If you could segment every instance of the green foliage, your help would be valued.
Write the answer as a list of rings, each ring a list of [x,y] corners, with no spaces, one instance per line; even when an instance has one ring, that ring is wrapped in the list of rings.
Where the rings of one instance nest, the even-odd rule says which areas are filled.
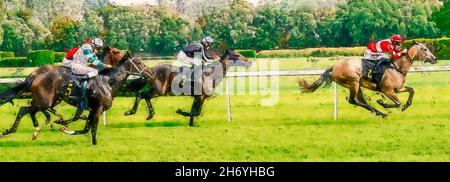
[[[0,49],[23,53],[31,49],[31,46],[33,41],[34,33],[30,28],[25,22],[24,20],[16,18],[14,18],[3,22],[2,27],[4,32],[2,46],[1,44]]]
[[[8,58],[2,58],[2,60],[0,62],[0,67],[29,67],[33,66],[31,62],[29,61],[27,57],[12,57]]]
[[[162,17],[159,26],[158,33],[151,35],[148,41],[147,49],[153,52],[157,52],[165,55],[173,53],[180,49],[185,43],[182,30],[185,23],[181,18],[174,19],[170,17]]]
[[[415,2],[396,0],[371,0],[370,2],[359,0],[350,0],[347,4],[341,5],[337,11],[338,21],[342,21],[344,36],[348,32],[349,37],[352,45],[363,45],[369,42],[386,38],[395,33],[404,35],[407,37],[436,37],[438,31],[433,22],[429,20],[433,8],[437,7],[430,1],[413,1]]]
[[[108,0],[85,0],[81,3],[68,2],[60,0],[43,1],[39,0],[13,0],[14,8],[4,11],[4,2],[0,1],[0,49],[14,51],[20,55],[24,55],[29,50],[51,49],[55,51],[63,51],[81,44],[87,39],[93,37],[102,37],[105,43],[120,49],[126,49],[136,52],[144,51],[162,54],[171,54],[177,51],[187,43],[198,42],[203,36],[212,36],[216,41],[215,48],[266,50],[283,49],[299,49],[319,47],[349,47],[357,45],[365,45],[369,42],[386,38],[395,33],[404,35],[408,38],[415,38],[419,37],[432,38],[437,37],[441,34],[449,36],[449,2],[445,1],[444,6],[438,10],[440,2],[436,0],[425,1],[421,0],[408,1],[398,0],[357,0],[339,1],[338,5],[334,7],[335,1],[330,6],[318,7],[306,2],[282,1],[271,2],[267,1],[260,1],[265,5],[255,6],[243,0],[228,1],[221,7],[210,6],[209,2],[204,4],[203,10],[196,9],[195,17],[183,17],[184,12],[172,7],[170,1],[160,1],[161,6],[148,7],[108,5]],[[329,53],[317,51],[314,55],[326,55]],[[78,10],[68,15],[68,10]]]
[[[80,44],[85,40],[79,35],[80,33],[80,24],[79,22],[74,20],[69,17],[60,17],[62,18],[57,18],[53,23],[51,30],[51,35],[50,40],[52,43],[52,48],[57,51],[62,51],[73,48],[74,47],[79,44]]]
[[[237,50],[237,52],[238,52],[242,55],[248,58],[256,58],[256,51],[254,50]]]
[[[67,53],[65,52],[54,52],[54,61],[55,63],[60,62],[62,62],[64,58]]]
[[[0,56],[4,57],[2,58],[14,57],[15,57],[15,56],[14,52],[10,51],[0,51]]]
[[[446,38],[430,39],[425,39],[421,38],[423,39],[414,39],[406,41],[403,47],[409,47],[412,43],[413,40],[415,40],[420,43],[426,44],[426,45],[432,49],[429,50],[432,50],[437,58],[441,60],[445,60],[450,59],[450,38]]]
[[[362,56],[364,52],[365,48],[366,47],[339,47],[337,48],[311,48],[296,50],[276,50],[260,51],[257,55],[258,58],[282,58],[303,57],[322,57],[345,56]]]
[[[448,37],[450,37],[450,1],[446,1],[443,7],[437,11],[433,12],[432,18],[435,23],[440,30],[442,34]]]
[[[55,61],[55,55],[53,51],[45,50],[39,50],[35,51],[30,51],[27,56],[33,66],[40,66],[48,64],[49,65],[53,64]]]

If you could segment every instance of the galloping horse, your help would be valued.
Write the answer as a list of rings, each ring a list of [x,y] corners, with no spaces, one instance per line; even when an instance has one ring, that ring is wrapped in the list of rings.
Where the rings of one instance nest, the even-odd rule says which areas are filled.
[[[182,96],[191,96],[195,98],[190,112],[185,112],[180,109],[177,110],[177,113],[190,118],[189,126],[194,126],[194,117],[199,116],[205,99],[210,97],[214,94],[214,90],[218,84],[222,81],[230,67],[231,66],[246,66],[248,67],[252,65],[252,61],[236,52],[228,50],[226,50],[224,55],[220,59],[220,61],[207,66],[204,66],[200,85],[202,89],[196,92],[192,86],[189,94],[185,94]],[[150,89],[143,92],[138,92],[132,109],[124,114],[127,115],[132,115],[136,113],[140,100],[143,99],[147,102],[148,112],[147,120],[150,120],[153,116],[155,112],[151,103],[151,99],[157,97],[167,95],[181,95],[179,94],[174,94],[174,90],[173,86],[180,82],[179,77],[180,72],[174,71],[174,67],[169,64],[163,64],[150,69],[156,74],[156,78],[152,81],[141,81],[141,83],[147,83],[150,87]]]
[[[32,98],[30,106],[21,107],[14,123],[12,127],[4,131],[2,135],[7,135],[16,132],[18,126],[23,116],[30,114],[35,130],[33,134],[33,139],[36,139],[40,130],[39,124],[35,116],[37,112],[43,112],[55,106],[62,100],[71,105],[76,106],[68,96],[64,93],[63,88],[71,77],[71,69],[64,66],[52,65],[54,66],[44,66],[39,68],[27,77],[26,81],[11,89],[5,92],[7,95],[0,93],[3,97],[10,98],[26,92],[31,92]],[[140,59],[137,59],[116,49],[110,48],[105,56],[111,60],[121,60],[117,63],[112,63],[113,67],[102,74],[90,80],[88,85],[92,84],[87,91],[87,95],[89,102],[89,115],[85,127],[82,131],[70,131],[64,128],[63,131],[71,135],[85,134],[91,130],[93,146],[97,144],[96,135],[99,117],[102,113],[110,108],[117,91],[123,84],[130,74],[146,74],[150,75],[150,71]]]
[[[357,60],[351,61],[347,59],[340,61],[322,74],[320,78],[310,85],[305,80],[300,79],[298,83],[302,92],[307,93],[313,92],[322,85],[329,86],[333,80],[340,85],[350,90],[349,103],[362,107],[370,111],[376,115],[385,118],[387,115],[370,106],[365,99],[361,87],[367,88],[374,91],[381,92],[394,102],[393,104],[384,103],[381,99],[376,102],[385,108],[399,108],[402,104],[395,93],[409,92],[409,97],[406,103],[402,108],[402,111],[406,110],[412,103],[414,93],[414,89],[410,87],[404,86],[407,75],[415,59],[433,64],[437,63],[437,59],[426,46],[415,41],[413,43],[407,53],[396,59],[394,63],[397,68],[390,68],[386,70],[381,80],[380,87],[377,87],[377,84],[369,81],[363,78],[362,69],[362,64],[361,60]]]

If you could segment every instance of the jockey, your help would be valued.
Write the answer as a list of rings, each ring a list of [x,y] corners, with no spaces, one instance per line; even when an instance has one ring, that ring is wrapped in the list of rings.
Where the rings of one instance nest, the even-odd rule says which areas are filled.
[[[207,55],[205,51],[211,49],[214,42],[214,40],[210,37],[206,37],[202,39],[201,43],[196,43],[190,44],[182,48],[182,50],[178,53],[177,58],[177,62],[176,60],[175,66],[184,67],[200,66],[204,63],[210,63],[214,61],[211,57]]]
[[[376,42],[373,42],[369,43],[365,52],[364,57],[363,59],[375,61],[377,61],[377,63],[373,70],[377,70],[378,66],[382,64],[380,63],[386,62],[389,60],[393,61],[394,59],[398,58],[403,54],[407,54],[407,49],[401,50],[400,51],[400,47],[403,42],[404,42],[404,38],[400,35],[396,34],[393,34],[390,39],[387,39]]]
[[[107,68],[111,68],[111,65],[104,64],[96,55],[103,47],[103,41],[97,37],[92,39],[88,40],[79,48],[75,48],[70,51],[66,56],[63,61],[64,64],[72,68],[73,73],[82,76],[82,78],[86,80],[94,77],[98,75],[99,70]],[[96,69],[87,65],[89,62],[98,69]]]
[[[184,67],[190,68],[189,73],[191,76],[193,72],[199,69],[194,69],[200,67],[205,64],[209,64],[215,61],[216,60],[212,59],[209,55],[207,55],[206,51],[211,49],[214,42],[214,40],[210,37],[206,37],[202,39],[201,43],[196,43],[190,44],[182,48],[182,50],[178,53],[177,58],[178,59],[174,62],[173,66],[179,67],[182,69]],[[187,79],[185,74],[183,74],[182,80],[179,86],[184,85],[184,84],[186,80]]]
[[[88,106],[87,101],[86,94],[87,80],[94,77],[98,75],[99,70],[107,69],[112,67],[111,65],[103,63],[103,61],[99,60],[96,55],[103,47],[103,41],[98,38],[92,38],[94,39],[87,40],[81,47],[77,47],[70,50],[63,60],[63,64],[68,67],[72,68],[72,73],[81,77],[82,82],[82,86],[80,95],[81,95],[80,101],[78,107],[80,109],[87,109]],[[97,68],[95,68],[88,66],[88,62],[89,63]]]

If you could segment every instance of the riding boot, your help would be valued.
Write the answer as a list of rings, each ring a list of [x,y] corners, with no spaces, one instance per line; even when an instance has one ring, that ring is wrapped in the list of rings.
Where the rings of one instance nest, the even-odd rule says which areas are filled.
[[[86,96],[87,84],[87,79],[82,79],[81,83],[82,87],[81,86],[80,100],[78,108],[82,110],[83,110],[87,109],[88,105],[88,100]]]
[[[379,70],[381,65],[385,62],[386,62],[386,59],[379,59],[381,60],[377,61],[376,65],[374,67],[372,73],[373,71],[372,76],[373,79],[373,75],[375,75],[379,73],[381,71]]]

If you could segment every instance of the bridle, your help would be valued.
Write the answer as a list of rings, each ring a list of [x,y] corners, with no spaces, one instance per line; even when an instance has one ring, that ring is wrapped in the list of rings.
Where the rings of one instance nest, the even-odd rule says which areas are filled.
[[[140,78],[144,78],[143,73],[147,68],[148,70],[148,66],[144,64],[145,66],[145,68],[141,69],[135,64],[137,63],[133,63],[135,62],[133,61],[137,59],[137,57],[131,57],[125,60],[130,62],[132,66],[131,65],[130,70],[126,70],[125,72],[129,74],[134,76],[138,76]],[[133,70],[135,70],[138,72],[133,72]]]

